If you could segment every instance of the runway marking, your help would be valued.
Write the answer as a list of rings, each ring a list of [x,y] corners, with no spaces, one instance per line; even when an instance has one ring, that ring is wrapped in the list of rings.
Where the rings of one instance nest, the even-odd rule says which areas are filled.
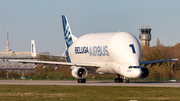
[[[137,86],[142,87],[180,87],[180,82],[139,82],[123,83],[115,83],[112,81],[87,81],[87,83],[77,83],[77,81],[60,81],[56,80],[58,81],[52,80],[0,80],[0,85],[66,85],[81,86],[134,86],[139,87]]]

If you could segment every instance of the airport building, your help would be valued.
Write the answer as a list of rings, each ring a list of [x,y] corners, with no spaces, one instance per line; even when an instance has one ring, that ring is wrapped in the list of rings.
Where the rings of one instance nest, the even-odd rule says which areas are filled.
[[[141,47],[149,47],[150,46],[151,34],[151,28],[146,27],[144,28],[139,29],[140,33],[139,36],[139,40],[141,40]]]
[[[13,62],[7,61],[5,60],[12,59],[33,59],[32,55],[31,57],[31,53],[30,51],[28,52],[16,52],[12,51],[9,47],[9,36],[8,27],[7,29],[7,43],[6,47],[7,46],[5,50],[2,52],[0,52],[0,69],[3,70],[33,70],[34,68],[35,67],[31,64],[28,64],[24,66],[21,65],[23,64],[18,64],[18,62]],[[36,56],[35,59],[37,59]]]
[[[0,52],[0,59],[33,59],[32,55],[31,57],[31,52],[20,52],[8,51],[10,52],[4,51],[6,52]]]

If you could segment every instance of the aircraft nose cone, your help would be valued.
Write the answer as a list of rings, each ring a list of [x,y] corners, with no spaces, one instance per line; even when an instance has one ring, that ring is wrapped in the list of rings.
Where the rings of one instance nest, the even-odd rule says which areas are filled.
[[[136,77],[140,77],[142,73],[141,69],[136,69],[134,70],[134,74]]]

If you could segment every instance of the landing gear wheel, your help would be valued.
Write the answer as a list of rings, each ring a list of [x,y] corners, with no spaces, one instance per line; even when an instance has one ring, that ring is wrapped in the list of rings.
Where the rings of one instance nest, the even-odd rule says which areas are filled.
[[[125,81],[125,83],[130,83],[130,79],[128,78],[126,78]]]
[[[115,78],[114,81],[115,83],[119,83],[123,82],[123,79],[121,78]]]
[[[117,73],[118,77],[119,78],[115,78],[114,81],[115,83],[119,83],[123,82],[123,78],[120,78],[120,75],[118,74]]]
[[[85,78],[83,79],[77,79],[77,82],[80,83],[86,83],[86,79]]]

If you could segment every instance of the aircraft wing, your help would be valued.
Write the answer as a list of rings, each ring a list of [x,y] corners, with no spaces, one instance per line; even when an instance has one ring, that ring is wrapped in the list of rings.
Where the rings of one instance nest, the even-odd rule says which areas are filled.
[[[101,66],[99,64],[91,63],[75,63],[71,62],[73,63],[69,62],[61,62],[47,61],[40,61],[26,60],[10,60],[8,61],[12,61],[25,64],[28,63],[38,64],[51,65],[60,65],[73,66],[81,66],[86,68],[87,67],[93,67],[98,68]]]
[[[159,63],[160,63],[160,66],[163,62],[172,61],[177,61],[179,59],[167,59],[165,60],[159,60],[147,61],[140,62],[140,65],[144,64],[144,66],[148,66],[146,65],[151,64],[151,68],[154,64]]]
[[[46,56],[55,57],[66,58],[66,56],[55,55],[45,54],[37,54],[39,55]]]

